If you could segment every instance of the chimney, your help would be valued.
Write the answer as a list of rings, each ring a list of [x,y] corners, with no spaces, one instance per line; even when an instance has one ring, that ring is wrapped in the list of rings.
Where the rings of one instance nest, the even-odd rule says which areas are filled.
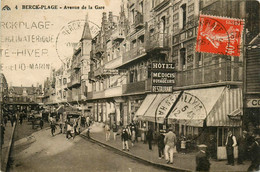
[[[109,14],[108,19],[110,23],[110,25],[113,21],[113,14],[110,10]]]

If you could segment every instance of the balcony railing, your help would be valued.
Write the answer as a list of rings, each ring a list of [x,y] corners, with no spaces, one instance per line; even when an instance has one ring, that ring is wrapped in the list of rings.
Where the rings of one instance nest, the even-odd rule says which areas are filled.
[[[93,95],[93,99],[104,98],[105,96],[105,92],[103,91],[99,91],[95,92],[94,90]]]
[[[100,53],[102,54],[105,50],[105,49],[102,43],[97,43],[95,49],[95,54]]]
[[[117,86],[115,87],[107,88],[105,91],[105,97],[111,97],[122,96],[122,86]]]
[[[163,49],[167,50],[169,47],[169,38],[167,34],[161,33],[153,33],[155,34],[151,34],[147,37],[145,45],[145,48],[147,52],[150,51],[152,51],[156,49]]]
[[[147,80],[132,83],[124,84],[123,87],[123,94],[128,94],[139,93],[150,92],[152,87],[151,84],[151,79],[147,79]]]
[[[135,17],[135,23],[134,21],[135,28],[140,28],[144,26],[143,17],[143,15],[139,12],[138,12]]]
[[[122,63],[122,56],[118,55],[120,56],[117,56],[117,58],[115,58],[109,61],[105,64],[105,68],[108,69],[113,69],[121,65]]]
[[[120,42],[124,40],[124,35],[121,33],[120,33],[119,29],[115,29],[112,33],[111,37],[113,41],[117,41]]]
[[[101,76],[103,73],[103,66],[100,67],[94,70],[94,77]]]
[[[136,59],[140,56],[144,55],[146,52],[145,50],[144,43],[142,44],[140,44],[133,48],[129,51],[124,53],[123,56],[123,63],[125,63],[134,59]]]
[[[81,80],[80,75],[79,73],[75,74],[75,73],[71,75],[71,82],[68,83],[68,88],[72,87],[76,86],[75,87],[81,84]]]
[[[93,92],[91,91],[92,92],[87,92],[87,100],[94,98],[93,97]]]
[[[231,81],[236,82],[241,82],[242,80],[242,63],[240,62],[233,62],[227,61],[229,62],[225,62],[217,64],[207,66],[199,67],[194,69],[190,69],[185,71],[181,71],[177,72],[176,79],[177,79],[176,83],[176,87],[189,86],[194,85],[205,84],[218,83]]]

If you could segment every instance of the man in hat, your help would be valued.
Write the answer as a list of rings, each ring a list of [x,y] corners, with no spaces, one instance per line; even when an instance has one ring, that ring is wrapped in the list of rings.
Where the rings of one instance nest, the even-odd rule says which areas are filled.
[[[226,147],[227,157],[228,163],[225,165],[230,165],[234,166],[234,148],[237,144],[235,136],[233,135],[231,129],[230,131],[229,129],[228,134],[226,141]]]
[[[238,138],[237,142],[238,148],[238,158],[237,162],[238,161],[237,163],[239,164],[243,164],[243,161],[245,157],[245,152],[247,149],[246,137],[247,133],[246,131],[243,131],[242,136]]]
[[[173,155],[176,144],[176,136],[174,132],[173,134],[173,129],[171,128],[169,128],[169,130],[167,134],[166,134],[164,139],[165,147],[165,158],[167,162],[168,163],[174,164],[173,163]],[[170,154],[170,158],[169,156]]]
[[[248,169],[248,171],[259,171],[260,169],[260,135],[258,134],[257,133],[254,139],[254,141],[252,145],[250,145],[251,163],[251,164]]]
[[[199,151],[196,155],[196,171],[209,171],[210,167],[210,163],[208,158],[207,155],[206,150],[207,152],[207,146],[203,144],[202,145],[198,145]]]

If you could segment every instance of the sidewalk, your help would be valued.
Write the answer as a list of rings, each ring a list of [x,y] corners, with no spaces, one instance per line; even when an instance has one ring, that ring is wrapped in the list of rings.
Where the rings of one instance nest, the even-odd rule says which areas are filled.
[[[158,149],[157,144],[154,144],[152,148],[154,150],[150,151],[148,148],[148,144],[144,144],[143,141],[135,143],[134,147],[132,147],[131,142],[130,140],[129,143],[129,147],[130,151],[123,151],[122,148],[121,135],[117,135],[116,141],[113,140],[113,133],[111,132],[110,140],[109,141],[105,141],[105,134],[104,129],[103,129],[101,124],[96,123],[90,127],[90,135],[91,139],[97,142],[110,147],[116,150],[121,152],[125,155],[133,158],[140,159],[154,165],[160,166],[166,168],[164,169],[169,169],[181,171],[195,171],[196,166],[195,159],[195,153],[189,153],[185,154],[175,153],[174,156],[174,163],[172,164],[167,164],[165,160],[166,159],[159,159],[158,156]],[[211,163],[211,167],[210,171],[246,171],[249,166],[250,162],[246,161],[244,165],[234,165],[236,166],[225,165],[227,161],[221,161],[211,160],[210,163]],[[81,133],[84,135],[86,134],[86,130]]]
[[[1,155],[1,171],[6,171],[7,163],[8,163],[8,159],[9,155],[12,142],[13,135],[14,129],[16,125],[15,122],[13,127],[12,127],[10,122],[8,122],[5,128],[4,143],[2,146]]]

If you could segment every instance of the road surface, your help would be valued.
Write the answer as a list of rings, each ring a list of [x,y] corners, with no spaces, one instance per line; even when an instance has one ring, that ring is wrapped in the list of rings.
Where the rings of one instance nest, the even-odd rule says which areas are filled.
[[[78,136],[74,139],[69,139],[68,141],[65,137],[65,134],[58,134],[53,137],[52,138],[49,127],[44,129],[37,131],[30,136],[21,139],[15,142],[11,156],[11,164],[10,171],[18,172],[27,171],[47,172],[58,171],[72,171],[78,172],[82,171],[87,172],[87,171],[94,172],[96,171],[101,172],[133,172],[143,172],[164,171],[164,170],[148,165],[142,163],[124,156],[115,153],[111,150],[90,142]]]

